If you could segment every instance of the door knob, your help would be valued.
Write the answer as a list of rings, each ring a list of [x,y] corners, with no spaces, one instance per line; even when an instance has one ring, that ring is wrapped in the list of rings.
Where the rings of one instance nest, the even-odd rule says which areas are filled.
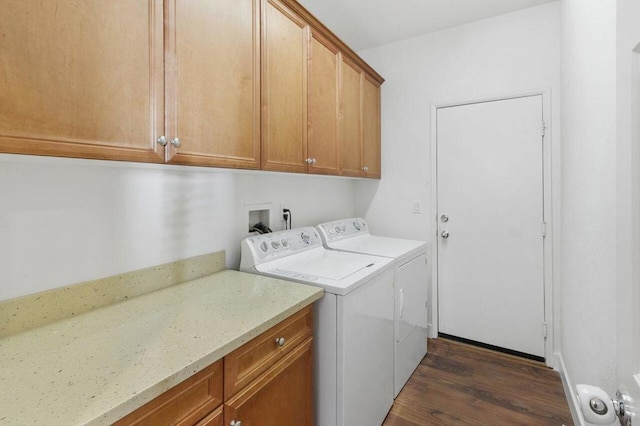
[[[440,235],[444,239],[448,239],[449,235],[449,232],[445,230],[443,230]]]

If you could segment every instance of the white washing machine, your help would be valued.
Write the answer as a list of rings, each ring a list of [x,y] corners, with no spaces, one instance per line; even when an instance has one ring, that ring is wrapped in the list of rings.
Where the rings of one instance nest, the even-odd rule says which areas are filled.
[[[427,353],[427,336],[428,312],[427,307],[428,289],[427,242],[370,235],[367,223],[362,218],[351,218],[321,224],[317,226],[326,248],[348,252],[380,256],[393,259],[396,274],[394,327],[395,331],[394,356],[394,399]]]
[[[316,426],[366,426],[381,425],[393,402],[394,282],[393,260],[379,257],[328,250],[324,248],[318,231],[313,226],[248,237],[241,242],[241,271],[281,278],[324,288],[326,294],[314,305],[314,390]]]

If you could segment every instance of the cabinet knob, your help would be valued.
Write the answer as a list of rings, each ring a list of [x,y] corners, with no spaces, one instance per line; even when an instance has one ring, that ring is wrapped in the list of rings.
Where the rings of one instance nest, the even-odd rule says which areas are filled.
[[[314,165],[318,162],[317,161],[314,157],[312,160],[311,158],[311,164]]]
[[[241,421],[232,420],[230,423],[230,426],[242,426],[242,425]]]
[[[157,144],[161,145],[162,146],[166,146],[167,142],[167,139],[165,135],[161,136],[156,140]]]
[[[181,143],[179,139],[179,138],[175,137],[177,138],[172,139],[171,144],[173,147],[178,148],[180,147]]]
[[[312,159],[311,158],[307,158],[303,161],[307,164],[311,164],[312,163]]]
[[[363,172],[367,172],[369,170],[368,166],[363,166],[362,169]]]
[[[285,342],[285,338],[284,337],[280,337],[275,339],[276,344],[281,347],[284,346]]]

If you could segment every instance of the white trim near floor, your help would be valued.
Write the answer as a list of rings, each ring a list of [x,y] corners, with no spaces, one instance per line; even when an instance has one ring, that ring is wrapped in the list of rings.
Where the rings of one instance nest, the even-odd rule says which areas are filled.
[[[558,367],[557,369],[560,375],[569,408],[571,412],[572,418],[575,425],[581,426],[585,426],[585,420],[579,405],[579,400],[574,386],[567,374],[566,367],[561,353],[557,353],[555,356]]]

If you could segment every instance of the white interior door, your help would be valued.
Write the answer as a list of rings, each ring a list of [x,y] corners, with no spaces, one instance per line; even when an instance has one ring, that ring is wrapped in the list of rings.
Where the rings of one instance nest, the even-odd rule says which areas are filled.
[[[542,95],[440,108],[437,113],[438,306],[439,312],[439,332],[543,358],[545,354],[544,333],[543,194],[543,174]]]

